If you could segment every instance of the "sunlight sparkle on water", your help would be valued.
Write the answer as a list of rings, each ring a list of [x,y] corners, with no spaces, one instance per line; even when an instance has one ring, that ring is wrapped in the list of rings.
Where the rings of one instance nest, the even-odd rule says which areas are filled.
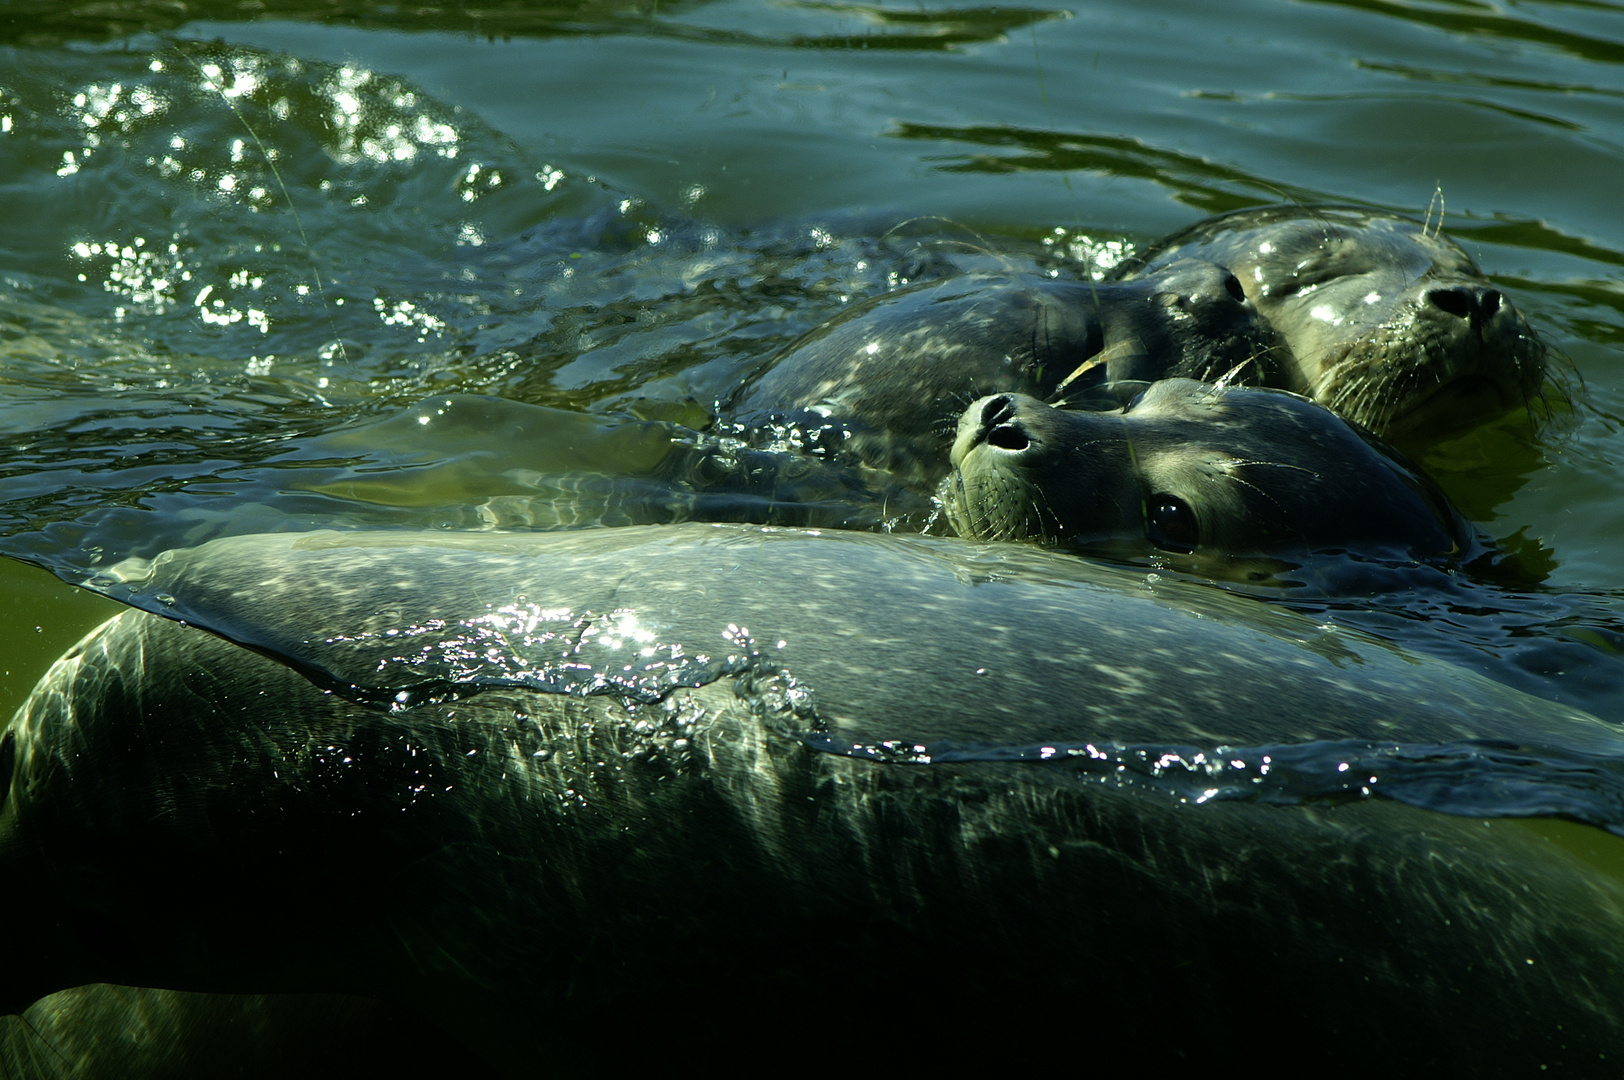
[[[373,306],[383,324],[391,326],[414,327],[420,331],[416,338],[417,343],[425,342],[430,333],[438,335],[445,331],[446,323],[439,318],[418,308],[412,301],[404,300],[389,304],[381,298],[374,298]]]
[[[503,606],[487,614],[467,620],[464,624],[472,629],[492,630],[522,638],[528,642],[535,638],[538,629],[544,627],[571,626],[576,618],[574,612],[568,608],[542,608],[532,604],[516,603]],[[552,635],[550,630],[541,640],[550,639]],[[421,422],[426,422],[428,418],[421,418]]]
[[[619,610],[608,617],[607,625],[597,630],[597,642],[616,650],[629,643],[639,646],[640,655],[651,656],[654,652],[655,634],[639,624],[636,612],[631,610]]]
[[[1045,247],[1073,262],[1084,264],[1091,280],[1100,280],[1125,259],[1131,257],[1136,249],[1131,243],[1120,240],[1101,241],[1082,233],[1072,233],[1068,228],[1056,226],[1041,240]]]
[[[101,284],[106,291],[127,299],[150,313],[160,313],[176,305],[175,282],[190,280],[191,275],[179,253],[179,244],[172,242],[163,250],[149,249],[145,237],[137,236],[128,241],[78,241],[70,250],[75,257],[84,260],[110,259],[111,263]],[[88,274],[81,273],[78,280],[88,281]]]
[[[318,87],[331,105],[328,118],[339,142],[329,150],[340,164],[352,164],[363,159],[378,163],[403,162],[413,159],[422,149],[449,160],[457,156],[460,137],[455,128],[418,110],[417,94],[400,88],[388,96],[378,95],[379,84],[387,84],[389,80],[365,69],[344,65]],[[287,109],[285,101],[272,111],[284,118]],[[379,108],[380,99],[389,108]]]

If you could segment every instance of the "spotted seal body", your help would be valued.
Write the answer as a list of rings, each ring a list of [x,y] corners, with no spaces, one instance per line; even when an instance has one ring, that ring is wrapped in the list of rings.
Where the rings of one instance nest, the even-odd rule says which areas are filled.
[[[728,412],[743,424],[772,431],[783,445],[801,445],[930,484],[945,472],[953,419],[969,401],[994,392],[1019,392],[1047,398],[1060,390],[1073,397],[1105,382],[1182,375],[1211,380],[1230,374],[1260,382],[1275,378],[1275,334],[1265,325],[1231,273],[1211,263],[1186,260],[1129,283],[1088,283],[1034,276],[972,275],[900,289],[856,306],[794,344],[736,397]]]
[[[1503,292],[1488,280],[1462,247],[1422,223],[1399,216],[1349,208],[1286,206],[1240,211],[1206,220],[1152,244],[1118,271],[1125,278],[1153,275],[1185,258],[1207,259],[1233,270],[1248,298],[1279,334],[1289,355],[1280,380],[1261,383],[1301,392],[1385,437],[1406,440],[1450,433],[1522,406],[1539,391],[1545,375],[1546,348]]]
[[[1164,552],[1212,557],[1352,552],[1368,557],[1447,560],[1472,548],[1471,532],[1440,490],[1392,449],[1314,402],[1294,394],[1266,389],[1225,387],[1172,378],[1151,385],[1116,412],[1061,411],[1022,395],[996,395],[971,404],[961,418],[951,460],[956,468],[941,489],[949,518],[960,535],[986,539],[1039,538],[1053,543],[1136,545]]]
[[[1031,1030],[1084,1030],[1104,1054],[1199,1053],[1243,1030],[1308,1063],[1343,1062],[1349,1039],[1375,1057],[1457,1069],[1592,1063],[1624,1046],[1624,892],[1519,829],[1419,810],[1449,754],[1500,767],[1461,738],[1492,737],[1521,784],[1451,772],[1450,793],[1528,801],[1533,748],[1618,754],[1621,738],[1595,719],[1246,601],[1018,546],[690,525],[566,535],[320,534],[237,537],[127,568],[105,588],[237,638],[246,649],[191,626],[131,611],[96,632],[55,666],[1,738],[0,860],[5,926],[16,928],[0,980],[6,1009],[67,985],[100,980],[210,992],[341,991],[383,996],[433,1018],[517,1076],[601,1060],[655,1064],[710,1039],[745,1061],[799,1038],[844,1047],[860,1031],[866,1060],[1020,1062]],[[1383,757],[1392,741],[1432,750]]]

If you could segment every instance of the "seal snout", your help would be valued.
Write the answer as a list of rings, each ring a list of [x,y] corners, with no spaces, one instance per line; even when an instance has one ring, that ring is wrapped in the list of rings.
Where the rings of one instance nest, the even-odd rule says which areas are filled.
[[[1009,454],[1023,454],[1032,450],[1038,441],[1034,436],[1027,418],[1031,410],[1024,405],[1039,404],[1033,399],[1017,394],[999,394],[980,399],[969,406],[961,416],[955,441],[949,458],[953,466],[958,467],[972,451],[984,446]]]
[[[981,425],[985,433],[984,437],[986,444],[1013,452],[1024,451],[1030,447],[1031,441],[1026,430],[1019,417],[1015,402],[1007,395],[999,395],[986,402],[982,410]]]
[[[1466,322],[1475,328],[1494,318],[1504,305],[1503,297],[1498,289],[1471,284],[1456,284],[1427,289],[1424,298],[1432,307]]]

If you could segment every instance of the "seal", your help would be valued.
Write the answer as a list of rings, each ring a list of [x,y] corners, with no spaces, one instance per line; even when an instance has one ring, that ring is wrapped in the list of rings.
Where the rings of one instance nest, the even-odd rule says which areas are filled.
[[[951,457],[955,470],[942,485],[942,500],[953,527],[962,536],[985,539],[1037,538],[1052,543],[1203,556],[1306,556],[1329,551],[1403,560],[1453,561],[1473,547],[1472,532],[1441,490],[1391,447],[1312,401],[1290,392],[1171,379],[1151,384],[1116,412],[1062,411],[1022,395],[1000,394],[974,402],[962,415]]]
[[[212,993],[314,990],[372,995],[431,1018],[516,1076],[598,1060],[665,1062],[724,1025],[728,1055],[780,1053],[788,1036],[845,1044],[854,1030],[872,1061],[1020,1061],[1037,1050],[1017,1033],[1083,1023],[1107,1056],[1153,1045],[1188,1054],[1245,1030],[1308,1063],[1338,1062],[1355,1036],[1366,1053],[1443,1067],[1584,1066],[1624,1045],[1624,891],[1539,836],[1422,807],[1486,814],[1558,811],[1604,824],[1620,803],[1611,771],[1570,766],[1624,749],[1613,726],[1427,659],[1190,583],[1166,582],[1019,544],[686,525],[559,534],[323,533],[236,537],[116,568],[100,587],[193,624],[131,610],[64,655],[0,737],[0,864],[4,925],[14,928],[0,984],[7,1010],[64,987],[98,980]]]
[[[404,1010],[364,999],[328,994],[286,995],[205,995],[154,989],[97,984],[60,991],[43,998],[17,1017],[0,1018],[0,1076],[47,1080],[166,1080],[228,1076],[270,1080],[296,1075],[338,1080],[377,1074],[494,1076],[468,1048],[439,1035],[433,1025]]]
[[[954,416],[971,400],[996,392],[1018,392],[1048,399],[1061,391],[1075,397],[1104,383],[1179,375],[1211,380],[1229,375],[1259,382],[1277,379],[1276,340],[1232,274],[1210,262],[1184,259],[1131,282],[1089,283],[1026,275],[975,274],[904,288],[861,303],[792,344],[737,393],[727,411],[743,428],[760,432],[778,448],[807,449],[934,486],[945,472]]]
[[[1400,216],[1348,207],[1279,206],[1239,211],[1211,218],[1156,242],[1118,268],[1117,276],[1134,280],[1190,258],[1210,260],[1233,270],[1248,298],[1279,334],[1289,357],[1277,369],[1285,378],[1261,383],[1303,393],[1388,439],[1426,439],[1459,431],[1525,405],[1538,394],[1545,377],[1547,349],[1509,299],[1458,244],[1420,222]]]

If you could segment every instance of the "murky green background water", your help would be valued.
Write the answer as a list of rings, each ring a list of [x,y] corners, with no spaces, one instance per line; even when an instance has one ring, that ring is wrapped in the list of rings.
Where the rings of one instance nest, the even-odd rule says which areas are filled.
[[[1550,590],[1616,597],[1623,588],[1624,484],[1617,449],[1624,397],[1619,181],[1624,175],[1624,7],[1605,3],[1119,2],[1011,7],[757,2],[451,5],[427,14],[356,2],[80,4],[39,1],[0,6],[0,546],[75,578],[117,558],[225,533],[341,523],[470,526],[513,502],[569,495],[594,515],[614,506],[590,481],[596,469],[641,477],[659,464],[663,422],[696,423],[768,354],[852,301],[918,275],[1006,260],[1064,267],[1230,208],[1284,199],[1362,204],[1422,215],[1441,191],[1446,225],[1565,356],[1549,423],[1517,417],[1427,453],[1426,463],[1483,529],[1547,570]],[[8,713],[58,653],[114,608],[35,569],[0,558],[0,712]],[[454,408],[412,406],[451,394],[497,395],[513,405],[458,399]],[[1597,851],[1597,835],[1552,826],[1552,833]]]

